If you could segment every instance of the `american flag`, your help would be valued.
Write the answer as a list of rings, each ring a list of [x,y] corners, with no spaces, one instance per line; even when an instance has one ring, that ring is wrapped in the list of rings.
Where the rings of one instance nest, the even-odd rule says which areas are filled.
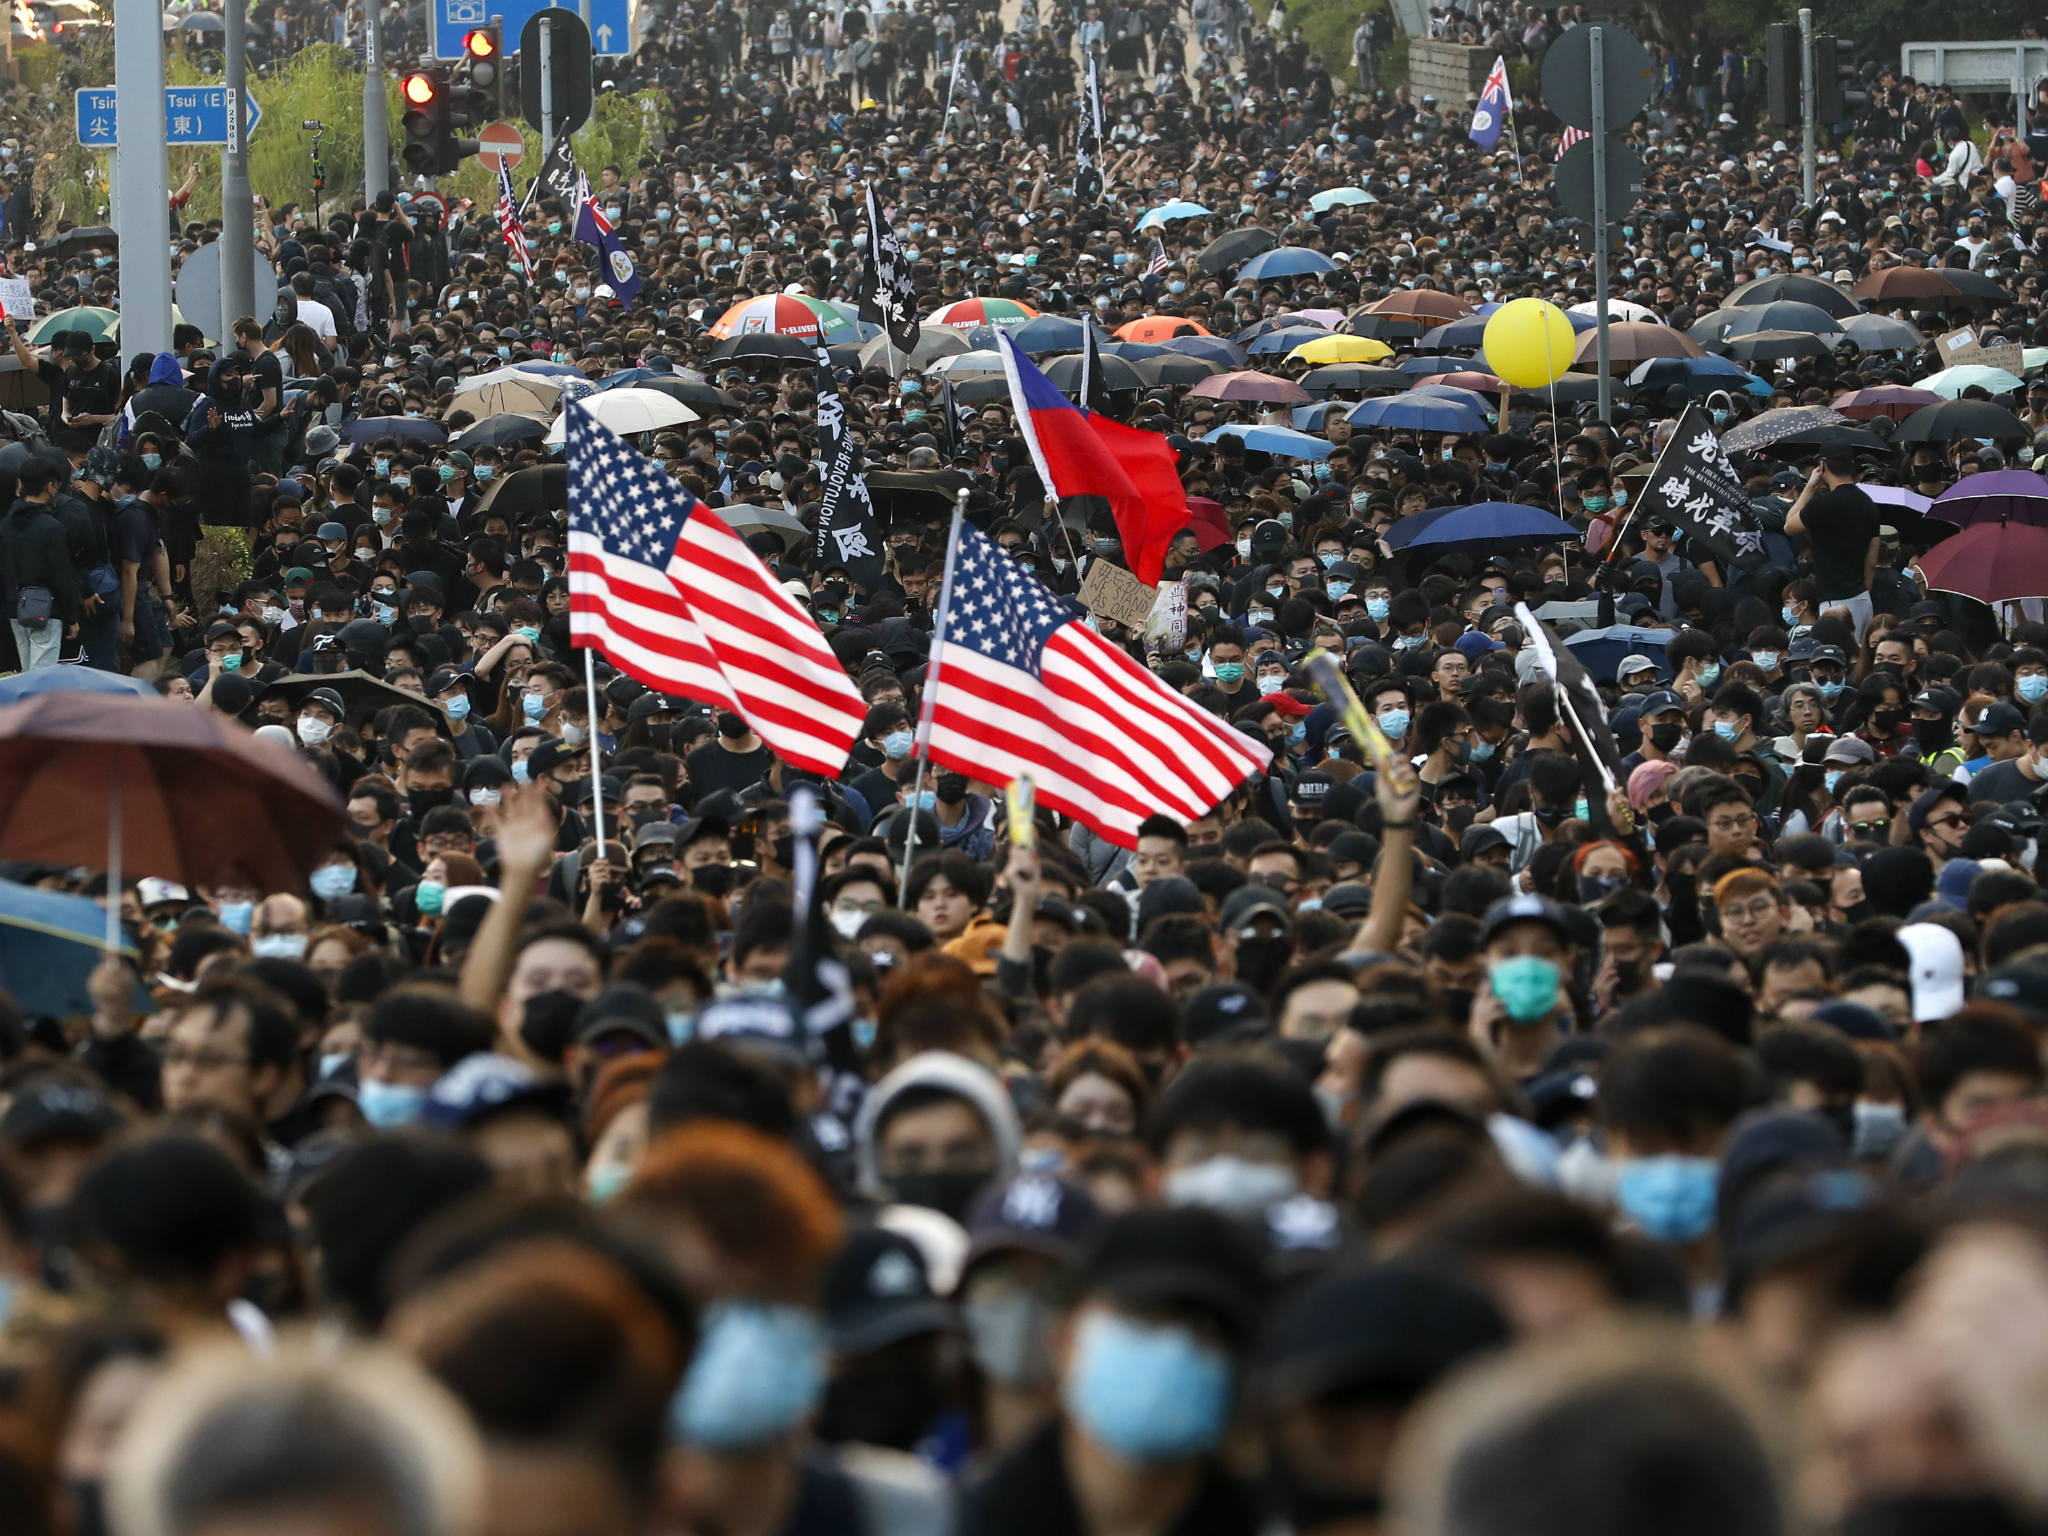
[[[1561,160],[1568,151],[1578,143],[1590,137],[1590,132],[1575,127],[1567,126],[1562,132],[1554,160]]]
[[[498,161],[499,191],[497,217],[503,237],[529,284],[533,283],[534,275],[530,246],[522,223],[505,160],[501,156]]]
[[[1269,749],[1190,702],[1081,621],[979,531],[963,526],[943,633],[927,683],[928,738],[931,761],[986,782],[1005,785],[1022,773],[1033,777],[1040,801],[1121,846],[1135,847],[1138,825],[1151,814],[1165,814],[1187,823],[1206,813],[1272,760]]]
[[[1145,275],[1151,277],[1163,276],[1168,270],[1169,264],[1162,237],[1155,235],[1155,248]]]
[[[571,405],[568,435],[570,483],[569,555],[572,639],[598,648],[622,669],[650,686],[738,713],[784,761],[831,777],[840,773],[863,722],[865,705],[813,621],[715,510],[704,507],[657,463],[629,448],[581,407]]]

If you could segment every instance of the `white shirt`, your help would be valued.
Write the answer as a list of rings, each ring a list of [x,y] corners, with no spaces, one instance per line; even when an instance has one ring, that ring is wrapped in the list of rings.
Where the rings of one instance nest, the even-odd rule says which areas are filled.
[[[338,332],[332,311],[327,305],[316,299],[300,297],[296,299],[298,320],[307,325],[324,341],[338,339]]]

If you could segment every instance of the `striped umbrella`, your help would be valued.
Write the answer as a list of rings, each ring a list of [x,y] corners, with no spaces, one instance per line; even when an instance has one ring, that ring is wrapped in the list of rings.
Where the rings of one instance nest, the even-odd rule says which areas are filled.
[[[927,317],[927,323],[966,327],[984,324],[1015,326],[1037,317],[1040,311],[1027,304],[1018,301],[998,298],[966,298],[945,305]]]
[[[823,300],[785,294],[776,294],[748,299],[731,306],[712,327],[710,334],[716,339],[755,334],[771,334],[810,339],[821,339],[828,343],[858,341],[857,330],[835,307]]]

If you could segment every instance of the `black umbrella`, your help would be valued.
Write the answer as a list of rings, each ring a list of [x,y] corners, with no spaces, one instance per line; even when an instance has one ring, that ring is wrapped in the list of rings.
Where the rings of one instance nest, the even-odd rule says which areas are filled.
[[[1905,419],[1895,437],[1895,441],[1902,444],[1951,442],[1963,438],[1974,437],[2003,441],[2024,441],[2032,436],[2031,429],[2011,411],[1990,401],[1958,399],[1923,408]]]
[[[976,403],[995,400],[1008,400],[1010,392],[1006,377],[1000,374],[966,377],[954,382],[952,392],[957,402]]]
[[[1422,336],[1427,328],[1419,322],[1401,317],[1360,313],[1349,317],[1341,328],[1342,332],[1390,343],[1415,340]]]
[[[392,417],[360,417],[347,424],[343,434],[350,443],[358,445],[373,443],[382,438],[411,439],[435,445],[445,441],[446,433],[439,423],[423,418],[396,416]]]
[[[964,486],[972,487],[972,479],[956,470],[932,471],[871,471],[864,476],[870,499],[880,517],[887,521],[933,522],[950,516],[957,491]]]
[[[180,23],[180,31],[196,33],[203,32],[207,33],[224,32],[224,18],[218,13],[201,11],[186,15]]]
[[[479,500],[478,511],[494,511],[515,522],[537,512],[567,509],[568,502],[568,472],[566,464],[550,464],[523,468],[488,486]]]
[[[1195,258],[1195,268],[1207,275],[1217,275],[1228,270],[1233,270],[1254,256],[1277,247],[1281,243],[1272,232],[1256,225],[1229,231],[1211,242]]]
[[[117,231],[105,226],[87,226],[74,228],[60,233],[48,248],[61,257],[75,251],[97,246],[112,249],[118,244]]]
[[[1728,356],[1741,361],[1825,356],[1831,352],[1830,338],[1803,331],[1765,330],[1731,338],[1722,344]]]
[[[715,345],[709,356],[714,360],[770,359],[810,361],[815,359],[815,345],[810,339],[771,333],[755,333],[726,338]]]
[[[1892,449],[1885,440],[1870,430],[1850,424],[1813,426],[1784,434],[1751,451],[1795,457],[1838,449],[1888,455]]]
[[[1558,378],[1553,385],[1534,390],[1515,390],[1514,397],[1518,400],[1535,400],[1546,405],[1553,396],[1560,403],[1578,404],[1597,401],[1599,396],[1599,380],[1593,375],[1574,372],[1568,372]],[[1631,398],[1631,392],[1622,379],[1613,381],[1613,398],[1619,402]]]
[[[1359,364],[1331,364],[1312,369],[1298,381],[1312,395],[1323,396],[1342,391],[1370,392],[1375,391],[1397,392],[1407,389],[1414,381],[1411,376],[1390,367]]]
[[[439,707],[418,694],[396,687],[365,671],[349,670],[330,674],[292,673],[265,685],[265,696],[297,701],[319,688],[334,688],[348,708],[364,702],[378,709],[398,705],[427,709],[439,728],[445,729],[446,721]]]
[[[1745,307],[1785,300],[1817,306],[1838,320],[1847,318],[1860,312],[1856,300],[1832,283],[1802,274],[1781,274],[1743,285],[1728,302],[1728,307]]]
[[[456,445],[466,450],[481,447],[508,448],[542,441],[548,425],[529,417],[508,413],[499,413],[485,418],[462,430],[454,440]]]
[[[1116,357],[1102,357],[1097,360],[1101,370],[1102,387],[1113,391],[1138,390],[1145,387],[1145,382],[1131,363]],[[1082,381],[1082,359],[1077,355],[1066,355],[1052,359],[1043,369],[1047,378],[1064,393],[1072,394],[1080,389]]]
[[[1159,357],[1139,360],[1131,365],[1145,383],[1155,386],[1183,386],[1193,384],[1222,370],[1220,365],[1203,358],[1168,354]]]
[[[1967,268],[1944,267],[1939,269],[1941,275],[1950,281],[1966,303],[2008,306],[2014,303],[2012,295],[1987,274]]]
[[[687,405],[710,408],[715,411],[730,411],[741,408],[742,403],[729,393],[707,382],[670,377],[656,376],[639,382],[634,387],[654,390],[668,395]]]

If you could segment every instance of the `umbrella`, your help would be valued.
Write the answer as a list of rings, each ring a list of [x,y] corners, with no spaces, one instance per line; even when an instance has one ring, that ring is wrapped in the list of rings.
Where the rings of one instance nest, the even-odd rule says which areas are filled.
[[[822,300],[780,293],[747,299],[731,305],[709,329],[714,340],[742,334],[765,333],[829,341],[856,339],[855,327],[830,304]]]
[[[1143,215],[1136,227],[1140,231],[1150,228],[1163,227],[1167,222],[1210,216],[1213,211],[1199,204],[1185,200],[1174,200],[1149,210]]]
[[[1532,390],[1517,390],[1515,394],[1548,404],[1553,398],[1558,404],[1578,404],[1598,401],[1600,381],[1596,375],[1578,372],[1566,372],[1551,385]],[[1610,386],[1617,401],[1626,400],[1631,393],[1625,381],[1616,381]]]
[[[1165,344],[1183,338],[1201,338],[1213,336],[1206,327],[1184,316],[1160,315],[1149,315],[1126,323],[1115,330],[1114,335],[1118,340]]]
[[[2008,371],[1987,365],[1965,364],[1940,371],[1919,381],[1917,388],[1949,400],[1957,399],[1965,389],[1980,388],[1993,395],[2008,394],[2024,387],[2024,381]]]
[[[1431,325],[1463,318],[1473,314],[1472,306],[1458,296],[1430,289],[1404,290],[1396,291],[1366,306],[1363,313],[1375,316]]]
[[[523,467],[487,486],[478,501],[479,511],[497,511],[515,523],[537,512],[565,510],[568,504],[568,471],[565,463]]]
[[[1392,348],[1381,342],[1362,337],[1341,335],[1327,335],[1295,345],[1286,355],[1286,360],[1315,364],[1336,363],[1369,363],[1391,358],[1394,354]],[[1256,344],[1252,350],[1260,351]]]
[[[1240,346],[1226,339],[1206,334],[1178,334],[1164,340],[1161,345],[1175,352],[1215,362],[1226,368],[1239,368],[1248,360],[1248,353]]]
[[[1429,351],[1442,353],[1463,348],[1477,349],[1483,345],[1485,325],[1490,316],[1484,313],[1475,313],[1437,326],[1425,332],[1420,339],[1420,344]]]
[[[999,352],[991,350],[957,353],[939,360],[926,370],[956,380],[982,375],[1001,375],[1005,372],[1002,358]]]
[[[858,359],[862,367],[879,366],[893,368],[897,377],[906,372],[926,370],[941,359],[971,350],[969,339],[960,329],[941,326],[922,329],[916,346],[907,353],[895,349],[886,336],[878,336],[859,347]]]
[[[1427,327],[1425,322],[1395,316],[1377,315],[1360,312],[1349,318],[1342,327],[1347,333],[1390,342],[1417,340]]]
[[[96,343],[111,340],[118,333],[118,311],[98,306],[77,306],[51,313],[35,323],[24,337],[30,345],[48,345],[58,334],[74,330],[85,331]]]
[[[1300,380],[1301,386],[1313,395],[1325,395],[1341,391],[1400,391],[1409,387],[1412,378],[1395,368],[1352,365],[1334,365],[1313,369]]]
[[[733,411],[741,408],[741,403],[727,392],[705,381],[680,377],[674,374],[657,374],[635,381],[622,381],[615,386],[611,379],[598,386],[600,392],[613,387],[635,387],[659,392],[690,406],[703,408],[714,413]]]
[[[1322,400],[1311,404],[1292,408],[1288,414],[1294,429],[1307,432],[1318,432],[1323,430],[1332,411],[1340,413],[1348,409],[1350,402],[1339,400]]]
[[[1859,314],[1855,300],[1831,283],[1803,274],[1787,273],[1743,284],[1728,301],[1728,305],[1739,307],[1766,304],[1780,300],[1790,300],[1819,307],[1839,321]]]
[[[957,472],[942,471],[870,471],[865,478],[871,501],[882,518],[889,521],[931,522],[949,517],[955,503],[956,492],[963,483],[972,484]]]
[[[1280,243],[1271,231],[1257,225],[1230,230],[1209,243],[1195,258],[1195,267],[1206,275],[1214,276],[1238,266],[1262,252],[1274,249]]]
[[[593,420],[622,436],[650,432],[700,419],[696,412],[668,395],[655,391],[627,388],[595,395],[577,403],[577,408],[585,410]],[[551,446],[565,442],[568,418],[566,410],[549,430],[546,440]]]
[[[1064,352],[1078,352],[1084,344],[1088,322],[1066,317],[1042,315],[1010,330],[1011,338],[1020,351],[1032,356]]]
[[[1924,344],[1925,338],[1917,327],[1902,318],[1871,314],[1857,314],[1841,319],[1841,327],[1846,338],[1864,351],[1903,351],[1915,349]]]
[[[1896,507],[1925,516],[1932,505],[1932,499],[1901,487],[1863,483],[1859,486],[1872,501],[1883,506]]]
[[[1748,361],[1824,356],[1832,351],[1835,338],[1802,331],[1766,330],[1733,337],[1722,343],[1730,357]]]
[[[1402,373],[1419,377],[1465,371],[1486,366],[1483,355],[1470,359],[1446,356],[1440,357],[1412,355],[1401,359],[1393,365]]]
[[[359,445],[373,443],[383,438],[410,439],[436,446],[446,440],[446,433],[439,423],[423,418],[400,416],[359,417],[344,428],[343,435],[352,444]]]
[[[1000,373],[990,374],[979,374],[963,378],[953,386],[953,394],[956,402],[972,404],[995,400],[1005,400],[1009,398],[1009,387],[1005,376]]]
[[[1922,267],[1899,266],[1868,274],[1853,285],[1851,292],[1855,297],[1882,303],[1953,302],[1960,298],[1960,291],[1946,273]]]
[[[446,725],[445,717],[437,706],[415,693],[396,687],[374,674],[358,669],[325,674],[293,673],[266,685],[265,696],[282,698],[295,703],[318,688],[331,688],[340,695],[346,709],[353,711],[359,706],[380,710],[401,704],[416,708],[426,708],[438,726]]]
[[[1113,391],[1138,390],[1145,387],[1145,382],[1134,365],[1119,358],[1101,357],[1097,359],[1102,387]],[[1070,395],[1077,395],[1080,388],[1083,359],[1076,354],[1056,358],[1046,365],[1043,371],[1056,388]]]
[[[1188,392],[1190,397],[1290,404],[1310,404],[1310,396],[1297,383],[1271,375],[1247,370],[1215,375],[1192,386]]]
[[[44,249],[65,257],[97,246],[112,252],[118,245],[118,233],[108,226],[81,226],[62,232]]]
[[[1247,450],[1267,453],[1298,459],[1325,459],[1334,446],[1328,441],[1294,429],[1262,424],[1229,424],[1213,430],[1200,440],[1214,443],[1227,438],[1240,441]]]
[[[1277,318],[1283,323],[1305,323],[1317,325],[1333,330],[1341,326],[1346,318],[1342,311],[1329,308],[1307,308],[1282,312]]]
[[[754,532],[766,531],[775,535],[782,544],[785,554],[808,542],[812,536],[811,531],[793,514],[780,507],[766,507],[744,502],[734,502],[715,509],[719,516],[742,537]]]
[[[1306,330],[1315,334],[1327,334],[1331,328],[1318,321],[1286,318],[1276,315],[1263,318],[1234,333],[1229,339],[1240,346],[1250,347],[1253,343],[1273,333],[1290,330]]]
[[[1371,204],[1377,201],[1371,194],[1356,186],[1340,186],[1315,193],[1310,199],[1310,208],[1317,213],[1324,213],[1335,207]]]
[[[1847,419],[1830,407],[1813,406],[1784,408],[1765,412],[1730,429],[1721,436],[1721,446],[1726,453],[1754,452],[1795,435],[1821,428],[1841,425]]]
[[[1696,358],[1655,358],[1640,364],[1626,376],[1630,386],[1663,389],[1680,388],[1700,397],[1718,390],[1742,390],[1766,396],[1772,393],[1772,386],[1724,358],[1709,355]]]
[[[1013,327],[1037,316],[1040,312],[1029,304],[1011,299],[970,297],[946,304],[929,316],[926,323],[955,326],[991,324]]]
[[[585,379],[582,369],[573,365],[536,358],[520,361],[509,365],[512,369],[544,376],[568,379]]]
[[[1902,386],[1885,385],[1841,393],[1832,402],[1832,407],[1847,419],[1867,421],[1882,417],[1901,422],[1923,406],[1940,403],[1941,397],[1930,391]]]
[[[1391,525],[1383,536],[1388,547],[1397,551],[1414,547],[1435,547],[1452,544],[1483,544],[1499,546],[1523,546],[1579,537],[1578,530],[1553,514],[1536,507],[1508,502],[1486,502],[1464,507],[1435,508],[1403,517]]]
[[[76,1018],[95,1013],[87,981],[104,956],[106,915],[99,903],[90,897],[47,891],[11,881],[0,881],[0,970],[14,1003],[26,1014],[57,1018]],[[138,981],[131,1004],[139,1015],[148,1013],[154,1006]],[[119,951],[125,958],[136,959],[135,948],[124,943]]]
[[[1222,370],[1224,365],[1200,357],[1168,355],[1162,357],[1138,360],[1130,365],[1147,385],[1172,387],[1192,385]]]
[[[0,677],[0,706],[13,704],[34,696],[55,692],[73,692],[144,696],[155,696],[155,688],[139,679],[82,665],[59,665]]]
[[[1353,427],[1383,427],[1392,429],[1464,434],[1482,434],[1490,430],[1483,412],[1458,401],[1410,394],[1371,398],[1346,413]]]
[[[1201,548],[1206,551],[1229,545],[1232,541],[1231,531],[1220,502],[1208,497],[1190,496],[1186,498],[1191,517],[1191,527],[1197,532]]]
[[[484,446],[509,448],[541,442],[547,430],[546,423],[526,415],[503,413],[486,417],[461,430],[450,441],[466,450]]]
[[[1414,385],[1417,392],[1436,386],[1453,388],[1470,393],[1500,395],[1508,392],[1510,388],[1507,382],[1492,374],[1473,369],[1431,376],[1431,385]]]
[[[1630,368],[1654,357],[1695,357],[1703,355],[1703,349],[1684,334],[1666,326],[1632,322],[1612,323],[1608,327],[1611,362]],[[1588,331],[1578,336],[1573,359],[1575,363],[1592,364],[1597,357],[1597,331]]]
[[[743,360],[783,360],[810,361],[815,359],[815,343],[798,337],[770,333],[749,333],[724,339],[715,343],[709,354],[712,361]]]
[[[510,414],[533,417],[544,423],[554,415],[564,387],[560,382],[507,366],[460,381],[453,392],[453,398],[465,408],[485,415]]]
[[[1845,423],[1840,425],[1822,425],[1791,433],[1777,439],[1760,451],[1798,458],[1810,452],[1822,452],[1839,449],[1876,455],[1890,455],[1890,444],[1870,430]]]
[[[2038,527],[2048,527],[2048,480],[2029,470],[2009,469],[1968,475],[1933,499],[1927,510],[1929,516],[1966,527],[1992,520],[2006,520]]]
[[[1335,270],[1335,263],[1319,252],[1303,247],[1281,246],[1261,253],[1248,260],[1238,271],[1239,281],[1262,281],[1273,278],[1296,277]]]
[[[1834,338],[1843,334],[1840,322],[1823,308],[1791,300],[1777,301],[1717,310],[1687,333],[1704,344],[1765,331],[1810,331],[1817,335]],[[1697,334],[1707,324],[1719,324],[1718,335],[1711,337]]]
[[[180,30],[189,33],[220,33],[225,31],[224,20],[220,14],[212,12],[194,12],[185,16],[180,23]]]
[[[1465,406],[1484,415],[1493,414],[1497,402],[1487,399],[1477,391],[1445,382],[1451,375],[1433,377],[1429,382],[1413,385],[1407,398],[1444,399]]]
[[[1946,267],[1938,270],[1957,291],[1963,301],[1972,305],[2009,306],[2014,302],[2012,296],[1995,280],[1984,273],[1968,268]]]
[[[1939,405],[1924,407],[1902,422],[1894,440],[1899,444],[1951,442],[1961,438],[1974,437],[2003,441],[2025,441],[2032,436],[2031,429],[2012,412],[1989,401],[1957,399]]]
[[[310,764],[289,749],[270,744],[214,711],[158,698],[46,693],[0,711],[0,855],[62,864],[104,867],[117,889],[124,867],[190,885],[247,883],[265,891],[296,890],[348,827],[344,804]],[[119,923],[116,906],[108,911],[110,928]]]
[[[1666,323],[1661,315],[1647,306],[1631,301],[1611,298],[1606,302],[1610,324],[1617,322],[1635,322],[1661,325]],[[1593,319],[1597,324],[1599,309],[1598,300],[1589,300],[1570,307],[1567,313],[1580,315]]]
[[[1660,678],[1669,679],[1671,671],[1665,652],[1674,632],[1624,625],[1586,629],[1563,638],[1563,643],[1589,674],[1597,678],[1612,678],[1621,662],[1632,653],[1646,656],[1656,665]]]
[[[1917,559],[1918,568],[1929,589],[1953,592],[1988,603],[2048,596],[2048,529],[2001,520],[1978,523],[1947,539]]]

